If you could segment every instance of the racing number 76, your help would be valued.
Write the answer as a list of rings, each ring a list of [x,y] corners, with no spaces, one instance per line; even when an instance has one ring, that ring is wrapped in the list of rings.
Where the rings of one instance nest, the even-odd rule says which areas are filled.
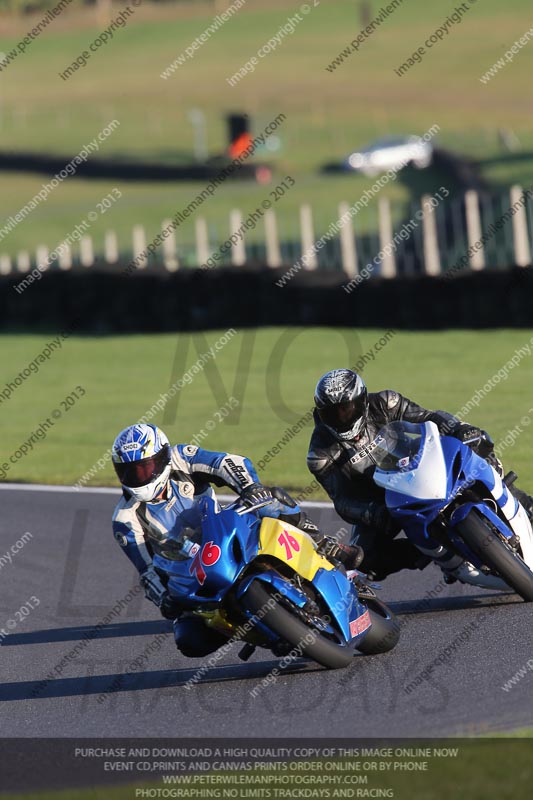
[[[210,541],[203,546],[202,550],[197,553],[192,562],[189,569],[189,573],[196,576],[196,578],[201,585],[204,584],[206,577],[206,573],[203,566],[208,567],[214,565],[220,558],[221,554],[221,550],[219,546]]]
[[[287,530],[283,530],[283,532],[279,535],[277,540],[279,544],[285,548],[286,552],[286,557],[287,561],[292,560],[294,553],[300,552],[300,545],[297,539],[291,534]]]

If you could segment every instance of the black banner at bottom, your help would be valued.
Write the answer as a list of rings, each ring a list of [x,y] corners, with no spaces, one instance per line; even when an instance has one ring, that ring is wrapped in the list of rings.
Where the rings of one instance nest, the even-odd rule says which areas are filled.
[[[530,799],[533,785],[533,738],[399,740],[353,739],[148,739],[0,739],[0,796],[37,798],[45,791],[47,797],[74,797],[78,800],[154,800],[180,798],[379,798],[438,800],[454,796],[477,800],[511,797],[515,800]]]

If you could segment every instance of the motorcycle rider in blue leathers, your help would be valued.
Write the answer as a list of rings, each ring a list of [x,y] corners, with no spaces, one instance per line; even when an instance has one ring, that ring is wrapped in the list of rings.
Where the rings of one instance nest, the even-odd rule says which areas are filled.
[[[322,536],[315,525],[283,489],[262,485],[252,464],[247,458],[227,453],[208,451],[195,446],[182,444],[171,447],[167,436],[154,425],[136,424],[124,429],[116,438],[112,448],[113,463],[124,493],[113,514],[113,534],[139,573],[146,597],[158,606],[163,616],[174,621],[174,634],[178,649],[186,656],[203,656],[215,650],[228,640],[225,636],[205,626],[202,620],[182,610],[178,599],[171,596],[167,589],[168,577],[153,566],[152,557],[160,551],[182,512],[192,506],[198,498],[206,495],[216,498],[211,485],[226,486],[238,494],[244,504],[251,508],[264,501],[271,501],[257,511],[258,515],[279,518],[304,530],[317,542],[319,552],[336,564],[342,563],[346,568],[355,568],[363,557],[361,548],[339,544],[329,537]]]

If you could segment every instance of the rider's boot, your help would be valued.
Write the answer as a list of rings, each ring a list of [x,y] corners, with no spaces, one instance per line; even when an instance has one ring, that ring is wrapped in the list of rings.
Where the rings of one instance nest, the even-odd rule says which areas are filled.
[[[318,543],[317,552],[325,557],[333,564],[337,561],[341,563],[347,570],[354,570],[359,567],[364,558],[364,552],[361,546],[355,545],[340,544],[334,539],[325,535]]]

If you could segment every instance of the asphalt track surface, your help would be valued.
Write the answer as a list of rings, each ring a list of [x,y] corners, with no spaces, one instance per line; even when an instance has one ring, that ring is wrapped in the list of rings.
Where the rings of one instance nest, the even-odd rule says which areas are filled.
[[[0,728],[4,737],[254,737],[387,737],[446,736],[508,730],[533,725],[532,670],[509,692],[501,686],[532,658],[533,609],[514,595],[488,592],[460,585],[443,586],[440,573],[433,565],[422,572],[405,572],[386,580],[381,595],[401,619],[401,640],[393,652],[379,656],[356,656],[348,669],[331,672],[300,658],[254,697],[249,693],[280,663],[269,652],[258,650],[247,664],[237,658],[237,644],[191,690],[184,686],[204,661],[187,659],[176,651],[170,626],[140,593],[49,681],[44,679],[137,582],[136,574],[110,533],[110,517],[118,496],[112,493],[15,489],[4,484],[0,493],[2,524],[0,556],[28,530],[33,536],[8,564],[0,563],[0,629],[14,618],[17,623],[0,645]],[[343,525],[329,507],[314,507],[309,510],[325,531],[334,532]],[[409,693],[405,687],[448,647],[449,656]],[[21,621],[16,612],[33,596],[41,603]],[[132,661],[148,651],[142,669],[127,670]]]

